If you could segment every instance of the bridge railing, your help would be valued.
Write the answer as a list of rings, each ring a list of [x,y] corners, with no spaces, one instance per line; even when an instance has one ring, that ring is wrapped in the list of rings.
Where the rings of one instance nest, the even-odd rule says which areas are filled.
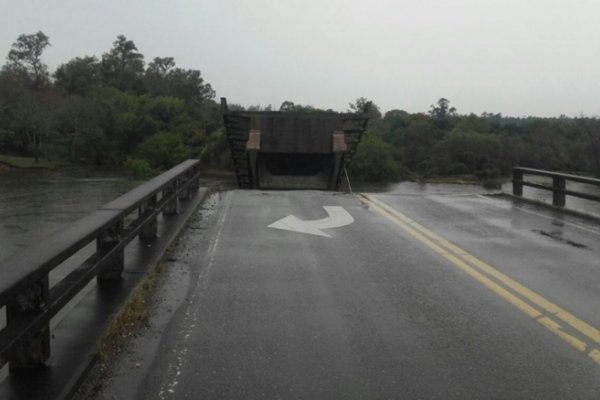
[[[553,192],[553,205],[559,207],[564,207],[566,203],[566,195],[588,200],[600,202],[600,196],[594,194],[571,190],[567,188],[567,182],[577,182],[600,187],[600,179],[576,175],[567,174],[543,170],[521,167],[513,167],[513,194],[516,196],[523,196],[523,186],[526,186]],[[552,186],[524,180],[524,175],[531,175],[548,177],[552,178]]]
[[[0,369],[8,362],[11,370],[44,366],[50,355],[50,320],[96,276],[99,285],[110,285],[120,281],[124,267],[125,246],[137,236],[144,241],[151,241],[157,237],[157,217],[161,212],[166,216],[179,213],[179,201],[190,199],[199,187],[199,160],[188,160],[154,178],[41,241],[35,246],[0,262],[0,310],[5,306],[6,326],[0,332]],[[50,288],[49,273],[81,249],[95,242],[97,251]]]

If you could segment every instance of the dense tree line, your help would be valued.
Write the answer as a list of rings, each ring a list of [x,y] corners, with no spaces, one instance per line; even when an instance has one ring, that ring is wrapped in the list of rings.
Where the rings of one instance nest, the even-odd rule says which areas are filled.
[[[173,57],[155,58],[147,64],[134,43],[123,36],[118,36],[112,47],[99,58],[92,56],[77,57],[61,65],[51,74],[42,59],[43,50],[51,45],[49,39],[42,31],[31,35],[21,35],[14,43],[0,74],[0,153],[67,160],[76,163],[129,165],[139,170],[163,169],[191,156],[200,157],[208,164],[218,167],[227,167],[229,160],[219,107],[214,100],[215,94],[210,85],[204,82],[200,71],[178,68]]]
[[[73,163],[108,164],[127,165],[135,170],[148,171],[167,168],[188,157],[200,157],[205,164],[218,168],[230,168],[231,163],[219,107],[214,100],[215,93],[197,70],[179,68],[172,57],[158,57],[147,63],[133,41],[119,35],[112,47],[99,58],[92,56],[77,57],[61,65],[52,74],[42,60],[43,51],[51,44],[44,32],[19,36],[14,43],[0,72],[0,153],[68,160]],[[466,176],[488,181],[508,175],[512,166],[518,164],[531,167],[600,175],[600,119],[587,117],[515,118],[490,113],[462,115],[443,97],[426,113],[411,113],[394,109],[383,114],[377,106],[363,97],[350,104],[347,112],[363,112],[366,108],[370,116],[369,127],[353,161],[350,173],[355,178],[368,181],[381,181],[421,177]],[[284,101],[278,111],[299,112],[320,112],[316,107]],[[273,107],[256,105],[246,108],[252,111],[272,111]],[[229,109],[242,110],[242,106],[231,104]]]
[[[492,113],[459,115],[447,99],[442,98],[426,113],[411,114],[401,110],[392,110],[385,113],[372,112],[369,128],[359,149],[352,170],[353,176],[369,180],[386,180],[451,176],[464,176],[486,181],[509,175],[514,165],[587,174],[600,176],[600,120],[596,118],[578,117],[539,118],[535,117],[515,118]],[[352,104],[348,111],[354,111],[358,108]],[[365,99],[359,99],[357,103],[364,103]],[[377,168],[366,168],[367,164]]]

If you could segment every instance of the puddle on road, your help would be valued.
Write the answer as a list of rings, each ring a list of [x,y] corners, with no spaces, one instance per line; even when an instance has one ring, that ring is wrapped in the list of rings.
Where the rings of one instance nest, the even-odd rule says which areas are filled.
[[[550,238],[554,240],[571,246],[576,248],[589,249],[586,245],[576,242],[570,240],[563,237],[562,236],[562,231],[557,231],[549,232],[542,230],[534,229],[533,232],[537,233]]]

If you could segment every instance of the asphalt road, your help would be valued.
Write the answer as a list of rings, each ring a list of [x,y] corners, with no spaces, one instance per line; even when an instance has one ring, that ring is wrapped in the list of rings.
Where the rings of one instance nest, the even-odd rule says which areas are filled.
[[[150,327],[123,356],[99,397],[111,399],[600,399],[600,332],[593,327],[600,327],[600,226],[498,198],[443,190],[428,192],[411,185],[395,192],[361,198],[346,194],[291,191],[235,191],[223,193],[208,206],[212,210],[191,223],[170,263],[169,275],[160,295]],[[291,214],[297,219],[288,226],[322,231],[323,235],[276,229],[268,226]],[[339,215],[328,221],[325,206],[335,207]],[[307,225],[297,221],[318,221]]]

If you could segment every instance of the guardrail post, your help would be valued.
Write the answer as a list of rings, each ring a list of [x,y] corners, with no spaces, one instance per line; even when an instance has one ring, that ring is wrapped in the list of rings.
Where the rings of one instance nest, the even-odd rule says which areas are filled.
[[[186,185],[185,189],[180,192],[179,200],[186,201],[192,198],[194,192],[193,191],[193,185],[192,178],[195,173],[194,169],[187,171],[185,175],[185,181],[180,183],[186,184]]]
[[[201,177],[197,176],[195,178],[191,178],[192,180],[190,184],[190,187],[192,191],[192,195],[198,192],[198,191],[200,187],[200,178]],[[200,169],[197,165],[191,172],[192,176],[197,175]]]
[[[566,203],[565,194],[566,185],[566,181],[564,177],[554,176],[553,179],[553,205],[559,207],[564,207]]]
[[[177,194],[170,202],[166,204],[163,210],[163,215],[175,215],[179,214],[180,208],[179,200],[179,196]],[[169,197],[178,192],[179,184],[179,179],[175,179],[175,181],[170,185],[163,190],[163,197]]]
[[[110,251],[120,244],[121,239],[123,232],[123,220],[121,220],[105,231],[97,238],[97,251],[102,254]],[[124,269],[124,248],[117,252],[117,253],[102,270],[98,275],[97,279],[99,284],[120,280]]]
[[[49,326],[45,325],[41,330],[31,334],[25,338],[21,339],[13,348],[9,367],[11,371],[44,367],[50,356],[50,337]],[[15,300],[7,305],[6,310],[6,317],[7,327],[16,322],[23,316],[40,313],[46,308],[49,296],[49,281],[47,276],[40,281],[34,284],[19,294]]]
[[[143,241],[152,241],[157,237],[158,227],[157,221],[157,217],[154,217],[142,227],[139,233],[139,239]],[[153,194],[146,202],[142,203],[138,209],[138,216],[141,218],[155,211],[157,202],[157,196]]]
[[[522,196],[523,194],[523,171],[519,170],[513,168],[513,195],[518,196]]]

